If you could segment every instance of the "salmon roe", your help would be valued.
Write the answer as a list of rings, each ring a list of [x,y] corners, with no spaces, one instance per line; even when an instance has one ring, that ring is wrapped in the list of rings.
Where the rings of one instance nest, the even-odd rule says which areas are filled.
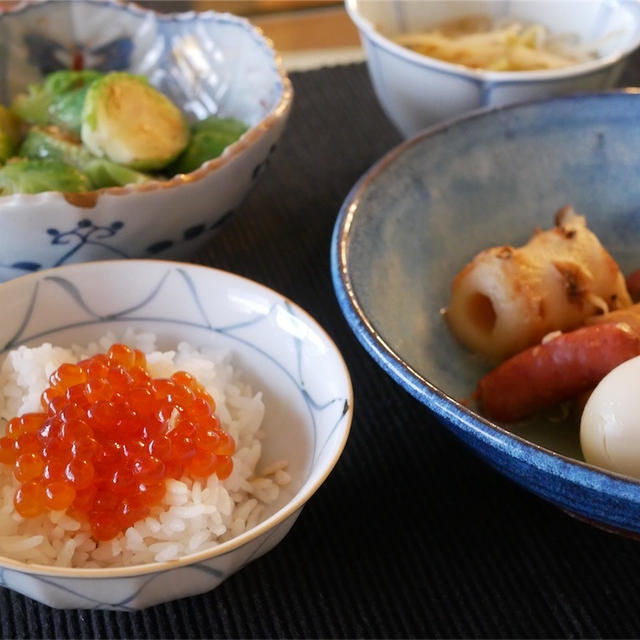
[[[145,354],[122,344],[114,344],[106,354],[99,354],[75,364],[62,364],[51,376],[41,399],[43,412],[25,414],[9,421],[5,437],[0,438],[0,463],[13,466],[13,473],[19,485],[14,498],[15,509],[24,517],[34,517],[48,510],[65,510],[75,518],[88,522],[95,540],[110,540],[147,514],[164,498],[166,478],[207,477],[215,473],[221,479],[228,477],[233,467],[234,440],[223,430],[215,412],[215,401],[193,377],[184,371],[175,372],[169,379],[154,379],[149,375]]]

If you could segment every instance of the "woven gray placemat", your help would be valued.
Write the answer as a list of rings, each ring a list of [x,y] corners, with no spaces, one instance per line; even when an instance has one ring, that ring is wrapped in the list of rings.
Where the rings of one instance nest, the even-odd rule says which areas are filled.
[[[289,535],[277,548],[239,572],[212,592],[133,613],[52,610],[7,590],[0,590],[0,632],[3,638],[192,638],[225,637],[277,638],[490,637],[634,637],[639,635],[640,549],[637,543],[599,531],[573,519],[517,487],[479,461],[422,406],[392,382],[373,362],[351,333],[337,305],[330,278],[328,249],[338,208],[357,179],[401,138],[378,107],[363,64],[294,74],[295,104],[287,130],[260,180],[237,214],[193,261],[233,271],[273,287],[307,309],[325,327],[343,351],[355,389],[355,417],[346,451],[331,476],[308,504]],[[629,84],[640,76],[635,65],[622,81]]]

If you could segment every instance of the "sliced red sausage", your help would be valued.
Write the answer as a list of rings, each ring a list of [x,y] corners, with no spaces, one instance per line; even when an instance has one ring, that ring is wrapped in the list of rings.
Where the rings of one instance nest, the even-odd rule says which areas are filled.
[[[512,422],[528,417],[541,410],[558,404],[592,388],[610,371],[623,362],[640,354],[640,336],[626,324],[619,323],[589,326],[565,333],[545,343],[530,348],[508,359],[480,380],[475,393],[480,405],[482,414],[497,421]]]

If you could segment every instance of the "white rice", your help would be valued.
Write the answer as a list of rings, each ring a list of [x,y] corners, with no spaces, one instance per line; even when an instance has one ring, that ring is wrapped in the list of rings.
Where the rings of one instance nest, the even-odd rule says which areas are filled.
[[[237,376],[230,362],[229,354],[212,349],[197,350],[185,342],[178,344],[176,351],[157,352],[155,335],[127,330],[122,337],[109,333],[96,342],[83,347],[61,348],[47,343],[35,348],[20,347],[8,353],[0,368],[0,433],[4,433],[8,420],[23,413],[41,410],[40,397],[52,372],[64,362],[75,362],[108,349],[115,342],[121,342],[145,352],[152,377],[168,377],[177,370],[186,370],[197,378],[216,402],[216,412],[224,428],[236,441],[233,472],[222,482],[214,475],[206,480],[168,479],[162,506],[156,507],[150,515],[113,540],[98,543],[90,537],[88,525],[75,520],[63,512],[49,512],[34,518],[22,518],[15,510],[13,499],[18,484],[9,465],[0,464],[0,555],[24,562],[69,567],[114,567],[173,560],[182,556],[213,547],[252,528],[261,520],[266,506],[279,498],[280,487],[290,483],[286,461],[276,461],[269,464],[259,476],[255,473],[261,456],[264,433],[260,429],[265,410],[261,393],[255,392]]]

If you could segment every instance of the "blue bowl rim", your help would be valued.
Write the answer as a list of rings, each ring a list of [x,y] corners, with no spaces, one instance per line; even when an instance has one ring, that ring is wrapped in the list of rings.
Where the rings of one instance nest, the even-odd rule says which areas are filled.
[[[590,92],[534,100],[496,107],[481,108],[425,129],[393,148],[383,156],[355,183],[341,206],[333,230],[330,249],[331,275],[338,303],[350,327],[367,352],[386,373],[407,392],[425,405],[457,435],[459,430],[495,450],[534,467],[543,473],[584,489],[597,490],[614,498],[640,505],[640,480],[600,468],[543,447],[509,431],[461,404],[420,374],[386,343],[384,338],[367,316],[357,296],[349,273],[348,258],[352,224],[363,194],[375,180],[409,149],[462,123],[489,117],[507,111],[516,111],[523,107],[575,102],[587,99],[596,100],[623,99],[640,94],[640,89],[624,88],[594,93]],[[594,514],[576,509],[573,514],[596,525],[620,532],[634,534],[640,533],[640,522],[636,531],[594,518]],[[552,494],[543,494],[547,499],[557,503]],[[572,511],[565,502],[561,507]],[[511,478],[528,487],[516,477]]]

